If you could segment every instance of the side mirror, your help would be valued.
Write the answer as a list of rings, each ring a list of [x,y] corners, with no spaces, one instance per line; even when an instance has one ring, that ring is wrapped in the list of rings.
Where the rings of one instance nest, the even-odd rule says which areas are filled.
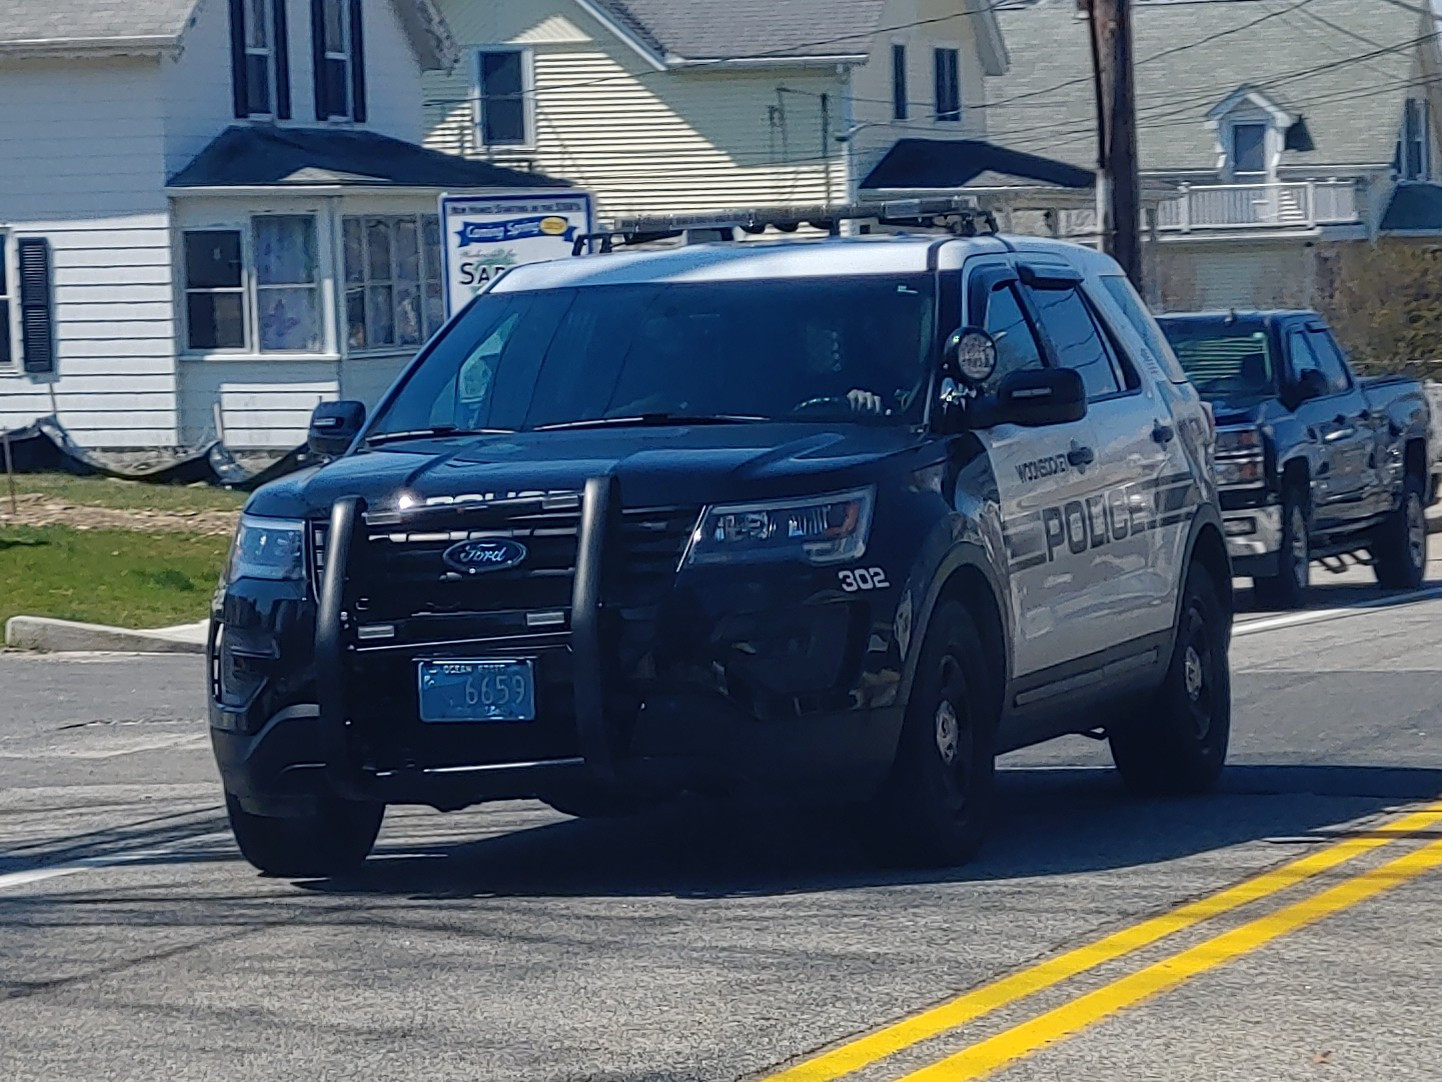
[[[365,423],[366,409],[363,403],[356,401],[320,402],[313,411],[308,430],[308,447],[315,454],[326,457],[336,457],[343,454],[348,450]]]
[[[1087,414],[1087,393],[1082,377],[1076,370],[1064,368],[1048,368],[1014,371],[1003,379],[997,393],[996,423],[1009,423],[1027,427],[1041,427],[1081,421]]]
[[[1325,377],[1318,369],[1309,369],[1302,372],[1293,385],[1293,396],[1298,406],[1302,403],[1325,397],[1329,392],[1329,387]]]

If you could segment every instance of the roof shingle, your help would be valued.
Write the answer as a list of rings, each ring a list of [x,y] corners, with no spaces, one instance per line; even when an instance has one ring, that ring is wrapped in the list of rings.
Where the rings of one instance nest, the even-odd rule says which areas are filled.
[[[777,57],[824,57],[867,54],[884,6],[884,0],[729,0],[714,2],[666,0],[594,0],[612,19],[660,56],[696,60]]]

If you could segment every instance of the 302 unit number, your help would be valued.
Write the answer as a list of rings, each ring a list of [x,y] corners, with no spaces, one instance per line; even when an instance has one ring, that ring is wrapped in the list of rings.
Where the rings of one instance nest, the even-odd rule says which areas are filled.
[[[867,591],[886,588],[890,586],[886,573],[882,568],[874,567],[839,571],[838,575],[840,587],[847,592]]]

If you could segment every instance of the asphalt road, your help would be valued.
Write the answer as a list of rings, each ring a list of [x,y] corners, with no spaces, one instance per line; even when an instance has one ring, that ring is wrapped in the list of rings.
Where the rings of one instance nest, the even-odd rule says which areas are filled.
[[[623,823],[583,823],[519,802],[450,816],[404,809],[388,819],[375,860],[354,880],[296,883],[261,878],[240,861],[225,833],[203,723],[203,677],[195,658],[0,656],[0,1076],[4,1079],[446,1080],[879,1079],[1432,1079],[1442,1075],[1442,906],[1442,810],[1417,815],[1442,793],[1442,598],[1392,608],[1325,612],[1300,624],[1249,611],[1234,645],[1236,735],[1223,792],[1207,799],[1143,802],[1125,796],[1109,769],[1104,747],[1078,738],[1005,759],[1002,825],[981,860],[952,874],[878,872],[827,816],[682,809]],[[1321,610],[1376,598],[1375,592],[1340,579],[1317,598]]]

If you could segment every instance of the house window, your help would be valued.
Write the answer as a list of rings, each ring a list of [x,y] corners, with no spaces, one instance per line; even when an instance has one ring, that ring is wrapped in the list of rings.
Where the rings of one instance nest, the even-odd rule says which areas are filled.
[[[440,261],[441,257],[439,218],[435,215],[411,215],[403,216],[350,216],[343,218],[346,294],[346,332],[350,351],[419,346],[439,328],[444,319]]]
[[[230,351],[268,353],[320,353],[323,343],[318,248],[314,218],[307,215],[269,215],[253,217],[248,228],[189,230],[183,234],[187,347],[194,352]]]
[[[959,50],[951,48],[937,48],[934,53],[935,83],[935,119],[940,122],[959,122],[961,118],[961,102],[959,72]]]
[[[10,315],[11,301],[9,288],[7,235],[0,231],[0,370],[9,369],[13,364],[14,356],[12,350],[12,327]]]
[[[1257,181],[1267,176],[1267,125],[1263,123],[1238,123],[1231,126],[1231,161],[1233,176],[1240,181]]]
[[[533,110],[529,107],[528,94],[533,81],[532,55],[528,49],[484,49],[477,53],[477,88],[481,145],[489,147],[530,146],[534,143],[532,127]]]
[[[275,42],[271,0],[245,0],[246,6],[244,23],[245,45],[245,82],[248,114],[266,116],[273,115],[274,46]]]
[[[353,120],[359,122],[366,120],[363,33],[360,0],[312,0],[312,26],[314,41],[316,112],[318,120]]]
[[[892,44],[892,73],[893,119],[899,121],[907,120],[909,116],[909,109],[907,75],[907,47],[903,44]]]
[[[1399,155],[1401,176],[1407,180],[1427,180],[1431,174],[1430,159],[1429,104],[1426,100],[1408,99],[1406,103],[1401,151]]]

